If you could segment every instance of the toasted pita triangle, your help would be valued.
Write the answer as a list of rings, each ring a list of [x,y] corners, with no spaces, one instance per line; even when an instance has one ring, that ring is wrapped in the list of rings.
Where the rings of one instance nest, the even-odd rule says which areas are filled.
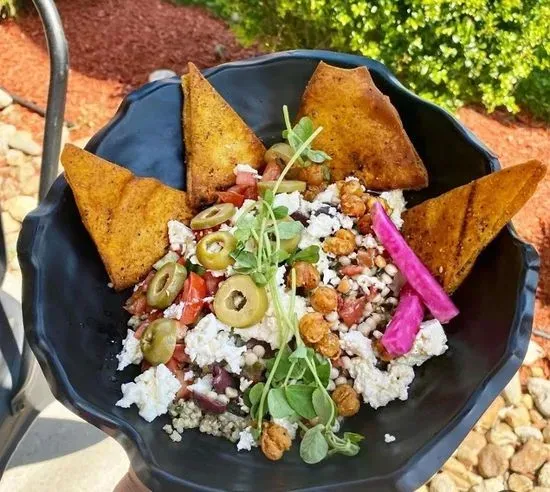
[[[424,202],[404,213],[403,233],[408,242],[421,259],[448,292],[453,292],[467,276],[479,254],[534,193],[538,184],[546,173],[546,167],[538,161],[533,160],[491,174],[448,192],[438,197]]]
[[[202,75],[194,64],[189,63],[189,73],[182,78],[182,85],[184,96],[183,120],[187,168],[187,190],[192,207],[198,208],[216,200],[216,191],[235,185],[235,177],[233,170],[236,164],[245,163],[257,169],[262,164],[265,151],[263,144],[247,125]]]
[[[404,189],[418,189],[428,186],[428,177],[426,169],[407,135],[397,112],[387,96],[383,95],[375,85],[367,68],[343,69],[320,62],[309,82],[303,95],[298,117],[309,116],[313,121],[315,127],[322,126],[323,130],[314,143],[313,147],[324,151],[330,155],[333,160],[327,162],[334,180],[340,180],[353,174],[359,178],[367,188],[375,190]]]
[[[167,222],[172,219],[187,221],[193,216],[187,202],[185,193],[171,188],[152,178],[140,178],[133,175],[129,170],[102,159],[71,144],[67,144],[64,149],[61,158],[65,171],[65,176],[72,190],[83,222],[95,243],[114,287],[119,290],[132,286],[145,276],[152,266],[166,251],[168,245]]]

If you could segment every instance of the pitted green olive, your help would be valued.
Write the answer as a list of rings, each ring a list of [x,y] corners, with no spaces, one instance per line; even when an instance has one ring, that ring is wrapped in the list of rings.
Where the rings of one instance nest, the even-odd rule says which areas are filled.
[[[268,298],[264,287],[258,287],[248,275],[235,275],[222,282],[215,296],[213,305],[215,313],[218,319],[227,325],[238,328],[243,328],[251,326],[260,321],[264,316],[268,306]]]
[[[230,253],[235,249],[237,242],[233,235],[225,231],[218,231],[206,235],[198,243],[196,251],[197,257],[201,264],[208,269],[215,270],[221,270],[234,263],[234,259],[230,257]]]
[[[281,142],[273,145],[267,150],[264,156],[264,159],[266,163],[274,161],[282,167],[283,167],[287,164],[294,154],[294,150],[290,146],[289,144]]]
[[[150,282],[147,291],[147,303],[152,307],[160,309],[164,309],[171,305],[181,290],[187,276],[187,269],[182,265],[175,262],[168,262],[158,271]]]
[[[236,207],[230,203],[220,203],[212,206],[204,210],[195,216],[190,222],[191,229],[196,230],[200,230],[210,228],[218,225],[230,219],[236,213]]]
[[[284,239],[280,240],[280,248],[290,254],[294,253],[298,246],[300,242],[302,235],[300,231],[296,236],[288,239]],[[295,221],[291,217],[285,217],[278,222],[284,222]],[[277,247],[274,239],[274,235],[271,235],[271,243],[273,248]]]
[[[152,322],[144,331],[140,339],[140,346],[146,361],[153,365],[164,364],[170,360],[174,352],[177,339],[177,331],[178,325],[177,321],[170,319],[162,318]]]
[[[277,193],[290,193],[296,191],[300,192],[305,191],[306,187],[306,182],[302,181],[294,180],[282,180],[277,190]],[[273,190],[277,181],[259,181],[258,184],[258,189],[261,195],[268,189]]]

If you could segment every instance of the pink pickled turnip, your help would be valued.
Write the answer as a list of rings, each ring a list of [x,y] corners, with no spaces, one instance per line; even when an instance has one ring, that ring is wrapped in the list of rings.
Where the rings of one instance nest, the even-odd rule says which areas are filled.
[[[372,227],[377,237],[409,284],[420,297],[433,316],[442,323],[446,323],[456,316],[459,311],[442,287],[412,250],[391,220],[380,203],[376,201],[370,210],[372,221]]]
[[[409,284],[405,284],[401,290],[399,303],[381,339],[381,343],[390,355],[395,357],[403,355],[409,352],[412,347],[417,333],[424,316],[424,307],[420,298],[416,292],[411,288]]]

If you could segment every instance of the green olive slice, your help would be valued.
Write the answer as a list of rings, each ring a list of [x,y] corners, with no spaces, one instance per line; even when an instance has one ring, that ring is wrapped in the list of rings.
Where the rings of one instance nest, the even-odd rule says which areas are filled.
[[[178,322],[172,319],[162,318],[154,321],[146,327],[140,339],[140,346],[146,361],[153,365],[165,364],[170,360],[176,348]]]
[[[154,308],[164,309],[171,305],[181,290],[187,276],[187,271],[184,266],[176,262],[168,262],[158,271],[150,282],[147,289],[147,303]]]
[[[265,163],[268,163],[274,161],[282,167],[287,164],[294,154],[294,150],[291,148],[289,144],[282,142],[273,145],[267,150],[264,156]]]
[[[235,249],[237,242],[233,235],[225,231],[217,231],[206,235],[197,243],[196,254],[199,261],[205,268],[213,270],[221,270],[234,263],[234,259],[230,257],[230,253]]]
[[[292,254],[297,248],[300,242],[302,234],[300,233],[293,237],[292,238],[280,240],[280,248],[287,252],[287,253]],[[271,244],[274,249],[276,245],[274,234],[270,234]],[[295,221],[291,217],[285,217],[278,222],[282,222]]]
[[[268,304],[268,298],[264,287],[258,287],[248,275],[234,275],[221,283],[214,299],[213,305],[215,313],[218,319],[224,323],[232,327],[241,328],[249,327],[261,321],[267,310]]]
[[[230,219],[236,213],[236,207],[230,203],[222,203],[220,204],[216,204],[204,210],[195,216],[190,222],[191,229],[196,230],[200,230],[210,228],[218,225]]]
[[[296,191],[300,192],[305,191],[306,187],[306,182],[302,181],[294,180],[282,180],[277,190],[277,193],[290,193]],[[274,190],[277,181],[259,181],[258,184],[258,189],[261,195],[268,189]]]

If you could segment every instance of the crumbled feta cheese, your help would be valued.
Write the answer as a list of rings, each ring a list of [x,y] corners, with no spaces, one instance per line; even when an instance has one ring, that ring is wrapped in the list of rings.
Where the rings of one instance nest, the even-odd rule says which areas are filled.
[[[143,320],[141,318],[139,315],[134,315],[130,317],[127,323],[128,326],[135,329],[136,328],[141,324]]]
[[[447,338],[443,328],[439,321],[434,319],[421,323],[419,332],[417,334],[413,346],[409,352],[405,355],[396,359],[396,363],[404,364],[410,366],[420,366],[429,359],[434,356],[438,356],[442,354],[448,349],[447,343]]]
[[[385,443],[391,443],[395,441],[396,439],[396,437],[390,434],[386,433],[384,436]]]
[[[286,266],[279,266],[277,270],[275,276],[275,280],[276,278],[277,285],[282,287],[284,284],[286,270]]]
[[[371,341],[360,332],[355,330],[344,333],[340,333],[340,342],[341,348],[351,355],[356,355],[364,359],[372,360],[374,356],[372,348]]]
[[[308,233],[306,228],[302,233],[300,241],[298,245],[299,249],[304,249],[308,247],[313,245],[318,246],[321,248],[321,244],[318,238],[314,237]]]
[[[175,319],[179,320],[181,318],[185,304],[182,300],[177,304],[173,304],[167,308],[163,311],[163,317],[166,318]]]
[[[232,172],[236,175],[241,172],[253,174],[256,179],[259,179],[258,171],[249,165],[247,164],[237,164]]]
[[[338,219],[342,228],[347,229],[352,229],[354,225],[354,222],[352,218],[346,215],[341,213],[337,213],[336,216]]]
[[[288,210],[288,215],[291,215],[300,209],[300,193],[297,191],[295,191],[291,193],[282,193],[276,194],[274,198],[273,207],[285,206]]]
[[[255,200],[247,199],[245,199],[241,207],[237,209],[235,213],[231,219],[230,220],[231,225],[235,225],[238,220],[243,214],[246,211],[250,210],[252,206],[255,202]]]
[[[179,251],[187,258],[188,258],[195,254],[196,246],[195,237],[191,229],[181,222],[174,220],[170,220],[168,223],[168,231],[170,246],[172,250]]]
[[[173,251],[168,251],[166,254],[155,263],[153,264],[153,268],[156,270],[160,270],[164,265],[168,263],[175,262],[179,259],[179,255]]]
[[[183,379],[184,381],[188,381],[193,380],[194,376],[194,372],[191,370],[187,371],[183,374]]]
[[[286,429],[292,441],[296,438],[296,435],[298,427],[298,423],[296,422],[292,422],[290,419],[286,418],[274,418],[273,421],[276,424]]]
[[[311,236],[315,238],[323,238],[329,236],[335,232],[340,229],[340,222],[337,217],[333,217],[324,213],[319,213],[321,214],[311,216],[308,222],[308,226],[305,231]]]
[[[354,381],[354,388],[357,392],[362,394],[364,401],[370,405],[374,409],[387,405],[390,401],[397,399],[406,400],[408,397],[408,388],[414,378],[414,372],[411,367],[404,365],[391,363],[386,371],[379,370],[375,365],[377,360],[371,350],[367,358],[357,357],[350,360],[348,371],[351,377]]]
[[[195,393],[206,395],[212,390],[213,378],[213,374],[206,374],[205,376],[197,378],[194,383],[187,388]]]
[[[359,246],[361,246],[367,249],[373,249],[378,247],[378,243],[372,234],[368,234],[364,236],[357,236],[356,242],[359,241],[358,247]]]
[[[140,342],[135,336],[134,331],[128,328],[126,337],[123,341],[122,349],[120,353],[116,356],[119,362],[116,370],[121,371],[129,365],[134,364],[139,364],[143,359],[143,354],[140,347]]]
[[[238,451],[244,450],[251,451],[252,447],[256,447],[258,445],[251,432],[251,428],[250,426],[239,432],[239,440],[236,446]]]
[[[193,330],[188,331],[185,340],[185,352],[189,355],[192,362],[202,367],[217,362],[226,361],[230,372],[239,374],[243,363],[241,355],[246,351],[246,347],[237,347],[231,335],[231,331],[229,327],[217,319],[214,314],[210,313],[200,320]]]
[[[390,218],[398,229],[402,228],[403,222],[402,215],[405,210],[406,204],[403,194],[402,190],[394,190],[390,191],[381,193],[380,197],[385,200],[388,204],[391,210]]]
[[[180,383],[165,365],[162,364],[149,369],[135,378],[134,382],[122,384],[121,388],[123,396],[120,400],[116,402],[116,406],[128,409],[133,403],[138,407],[140,416],[149,422],[153,421],[157,416],[165,414],[168,410],[168,407],[181,387]]]
[[[324,203],[338,204],[340,200],[339,197],[339,192],[338,188],[336,184],[330,184],[325,190],[321,192],[316,196],[315,201],[319,202]]]
[[[248,379],[244,377],[240,377],[240,381],[239,388],[241,392],[243,392],[250,387],[253,383],[253,381]]]

